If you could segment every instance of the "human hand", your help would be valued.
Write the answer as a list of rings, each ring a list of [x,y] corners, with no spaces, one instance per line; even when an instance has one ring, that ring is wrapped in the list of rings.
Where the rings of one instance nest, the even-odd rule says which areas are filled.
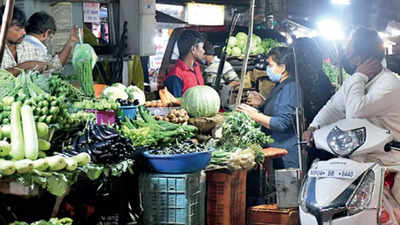
[[[233,88],[240,85],[240,81],[233,81],[229,83],[228,86],[232,87]]]
[[[70,32],[69,41],[71,44],[75,44],[79,39],[79,32],[80,32],[78,28],[76,27],[74,27]]]
[[[247,114],[251,119],[254,119],[258,113],[258,110],[248,105],[244,104],[240,104],[236,109],[238,112],[242,112]]]
[[[252,106],[254,107],[258,107],[262,104],[264,100],[262,96],[258,93],[254,91],[253,91],[251,92],[250,92],[246,100],[246,102],[247,104]]]
[[[258,110],[257,109],[246,104],[241,104],[235,109],[240,112],[246,112],[244,113],[251,112],[258,112]]]
[[[313,135],[314,131],[318,128],[312,127],[310,127],[304,132],[302,137],[303,141],[307,142],[307,146],[310,147],[312,146],[314,139],[313,140]]]
[[[29,62],[22,63],[18,65],[18,67],[25,70],[34,69],[35,69],[41,72],[45,71],[49,67],[49,63],[45,62],[35,61],[27,61]]]
[[[357,67],[357,72],[361,73],[367,76],[369,80],[373,79],[375,76],[381,72],[383,67],[382,68],[381,62],[375,59],[368,59],[368,60],[364,62],[364,63]]]

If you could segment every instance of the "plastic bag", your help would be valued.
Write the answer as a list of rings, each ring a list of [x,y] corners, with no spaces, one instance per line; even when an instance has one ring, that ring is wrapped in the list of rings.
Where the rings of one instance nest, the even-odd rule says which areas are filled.
[[[85,44],[79,43],[74,48],[72,59],[72,63],[74,68],[76,71],[87,61],[92,60],[92,67],[93,69],[98,59],[97,55],[94,50],[89,44]]]

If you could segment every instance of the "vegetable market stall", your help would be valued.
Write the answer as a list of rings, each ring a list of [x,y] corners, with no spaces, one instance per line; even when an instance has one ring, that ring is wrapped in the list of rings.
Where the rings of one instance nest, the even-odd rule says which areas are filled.
[[[165,89],[160,90],[160,101],[146,101],[144,93],[138,88],[134,86],[127,87],[118,83],[105,87],[99,99],[94,96],[91,68],[94,55],[81,53],[86,61],[78,57],[75,64],[79,89],[75,87],[61,76],[54,75],[48,78],[35,71],[22,71],[16,79],[8,71],[0,70],[0,132],[0,173],[3,182],[8,182],[12,186],[16,182],[22,185],[27,194],[36,189],[40,199],[44,190],[58,198],[51,212],[33,216],[28,213],[22,217],[13,218],[31,222],[56,216],[71,217],[79,223],[90,224],[101,221],[110,205],[96,208],[94,203],[83,202],[86,188],[95,192],[92,201],[99,202],[108,196],[117,194],[117,200],[109,204],[117,209],[118,224],[127,224],[128,220],[138,221],[150,218],[156,212],[150,208],[144,208],[142,213],[140,203],[149,207],[155,206],[146,202],[151,198],[140,198],[140,193],[149,194],[140,189],[139,181],[148,182],[141,176],[149,173],[156,174],[157,179],[171,179],[196,180],[200,183],[196,187],[212,182],[211,176],[225,170],[237,175],[241,182],[241,199],[245,199],[246,170],[263,163],[265,155],[261,146],[271,140],[261,132],[260,127],[245,114],[236,112],[220,114],[220,97],[213,88],[205,86],[197,86],[186,91],[182,99],[176,99]],[[169,213],[170,208],[160,203],[158,211],[159,222],[166,222],[162,216]],[[199,188],[194,194],[196,199],[205,199],[206,188]],[[74,212],[78,205],[85,205],[84,216]],[[238,213],[245,219],[245,204],[239,204]],[[209,207],[207,216],[221,216]],[[202,215],[201,203],[194,213]],[[207,195],[211,196],[216,189],[209,188]],[[89,219],[92,215],[97,215],[96,222]],[[232,183],[238,182],[235,178],[228,176]],[[198,171],[207,170],[207,177]],[[181,174],[168,178],[166,174]],[[187,174],[196,174],[193,179],[185,179],[192,176]],[[78,187],[84,183],[88,185],[83,188]],[[128,214],[133,214],[133,218],[128,218]],[[158,194],[157,190],[150,194]]]

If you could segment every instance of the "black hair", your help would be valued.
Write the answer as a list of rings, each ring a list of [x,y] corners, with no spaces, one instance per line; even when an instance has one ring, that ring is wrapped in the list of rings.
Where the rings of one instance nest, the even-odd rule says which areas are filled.
[[[196,31],[190,30],[184,30],[180,36],[180,37],[177,44],[180,56],[181,60],[182,59],[186,56],[187,56],[191,49],[191,48],[195,46],[199,43],[204,42],[204,36],[200,33]]]
[[[17,7],[14,7],[13,12],[12,20],[11,22],[11,26],[15,25],[21,27],[25,27],[26,21],[26,17],[24,12]],[[0,8],[0,24],[2,23],[2,19],[5,11],[5,5],[2,5]]]
[[[208,41],[205,41],[204,44],[205,55],[215,55],[215,51],[212,43]]]
[[[308,124],[310,123],[318,112],[326,103],[333,94],[334,93],[334,89],[329,80],[329,79],[323,70],[323,58],[321,50],[317,41],[310,38],[297,38],[290,47],[295,48],[299,83],[303,92],[303,96],[304,114]]]
[[[276,65],[280,65],[284,64],[286,67],[286,71],[288,72],[288,76],[292,78],[293,77],[294,78],[295,67],[294,62],[294,57],[293,53],[292,48],[284,47],[276,47],[274,48],[273,48],[268,52],[267,57],[271,56],[272,60],[278,64]]]
[[[41,11],[41,12],[34,13],[29,19],[27,22],[26,28],[25,28],[27,33],[30,34],[42,34],[49,30],[53,33],[55,33],[57,29],[56,27],[56,23],[54,18],[45,12]]]
[[[383,44],[383,42],[376,31],[363,27],[358,27],[353,33],[350,40],[349,47],[351,51],[352,55],[347,57],[353,57],[360,56],[362,62],[366,61],[367,59],[371,58],[375,59],[379,61],[383,60],[385,54],[385,50]]]

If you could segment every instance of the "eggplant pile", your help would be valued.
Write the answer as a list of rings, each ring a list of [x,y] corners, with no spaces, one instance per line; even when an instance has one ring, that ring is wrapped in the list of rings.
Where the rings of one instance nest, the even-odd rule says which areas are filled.
[[[157,155],[167,155],[184,154],[200,152],[205,152],[209,151],[209,148],[202,144],[196,144],[191,141],[185,141],[185,142],[173,144],[169,144],[165,146],[161,147],[154,148],[148,151],[150,154]]]
[[[109,164],[118,163],[124,160],[133,158],[135,153],[134,149],[129,139],[122,136],[114,129],[105,125],[98,125],[93,123],[89,123],[84,130],[76,133],[66,140],[63,144],[62,149],[64,154],[68,156],[72,156],[84,152],[90,154],[93,163],[100,164]]]

